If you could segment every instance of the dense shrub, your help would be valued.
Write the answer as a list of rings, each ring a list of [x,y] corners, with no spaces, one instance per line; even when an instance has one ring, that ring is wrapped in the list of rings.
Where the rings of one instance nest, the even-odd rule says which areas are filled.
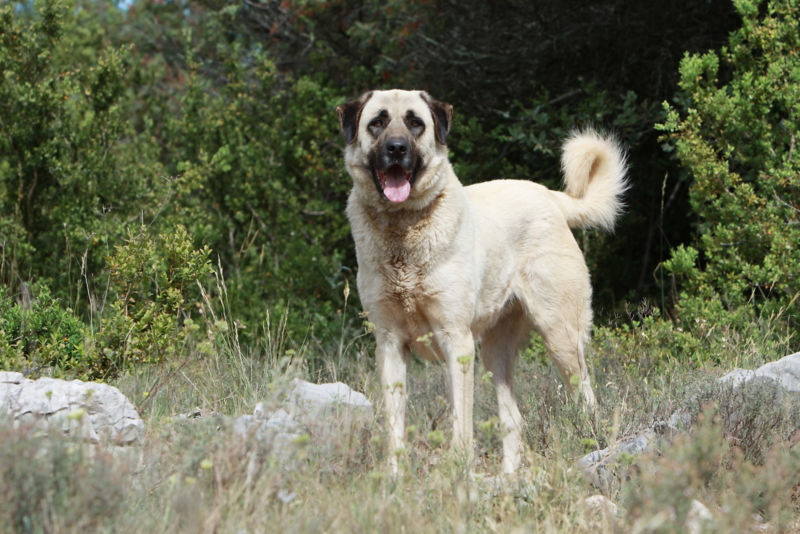
[[[193,184],[193,193],[182,207],[182,219],[194,237],[209,245],[221,259],[235,315],[246,324],[254,325],[267,308],[287,306],[293,310],[290,328],[301,335],[311,325],[327,334],[334,310],[330,304],[339,301],[346,274],[343,270],[345,251],[352,248],[343,206],[350,183],[342,169],[337,124],[331,113],[342,97],[306,77],[296,80],[278,75],[268,55],[233,44],[218,50],[215,58],[200,58],[200,47],[189,39],[185,44],[189,58],[187,81],[176,118],[168,123],[168,132],[164,140],[176,175]],[[213,65],[218,69],[214,78],[203,74]]]
[[[667,119],[659,127],[692,177],[690,200],[697,220],[695,244],[676,248],[664,266],[680,284],[679,317],[688,323],[697,320],[748,322],[754,313],[789,322],[793,331],[798,332],[800,251],[800,155],[796,147],[800,121],[800,63],[797,56],[800,49],[800,4],[795,0],[771,0],[765,7],[756,1],[741,0],[734,3],[742,18],[742,28],[732,33],[728,45],[719,52],[688,55],[682,60],[680,88],[686,105],[676,107],[665,104]]]
[[[333,109],[343,96],[307,78],[293,79],[275,70],[267,54],[241,34],[216,42],[230,18],[228,12],[193,10],[189,22],[176,6],[148,6],[135,20],[160,24],[171,44],[159,50],[109,42],[115,28],[130,28],[121,23],[122,12],[103,3],[48,0],[32,6],[3,6],[1,14],[0,61],[4,75],[0,82],[0,247],[0,273],[11,294],[18,298],[24,283],[40,279],[101,337],[87,345],[88,357],[98,360],[93,372],[102,376],[126,362],[163,361],[181,346],[173,332],[180,329],[188,304],[172,302],[172,282],[159,279],[177,241],[182,254],[198,253],[219,263],[221,276],[227,279],[229,312],[235,313],[245,336],[254,335],[267,310],[289,310],[289,328],[300,337],[313,328],[323,337],[342,326],[331,321],[349,272],[342,265],[351,246],[343,206],[349,184],[341,168],[339,138]],[[139,271],[124,270],[125,258],[139,266]],[[176,292],[194,291],[194,281]],[[189,24],[199,26],[194,39]],[[143,281],[158,289],[139,287]]]
[[[38,3],[32,12],[11,2],[0,7],[0,167],[0,226],[3,230],[1,244],[4,282],[14,289],[22,282],[41,279],[48,281],[54,293],[88,316],[94,291],[94,277],[100,273],[109,245],[124,234],[126,223],[138,215],[149,219],[166,192],[151,140],[136,134],[126,116],[130,48],[110,46],[96,13],[79,3],[50,0]]]

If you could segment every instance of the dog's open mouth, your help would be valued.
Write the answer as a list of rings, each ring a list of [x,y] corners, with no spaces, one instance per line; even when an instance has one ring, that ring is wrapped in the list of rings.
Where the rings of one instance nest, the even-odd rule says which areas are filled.
[[[393,165],[382,171],[374,168],[374,174],[377,178],[380,191],[385,198],[394,203],[404,202],[409,197],[413,179],[413,172],[407,172],[399,165]]]

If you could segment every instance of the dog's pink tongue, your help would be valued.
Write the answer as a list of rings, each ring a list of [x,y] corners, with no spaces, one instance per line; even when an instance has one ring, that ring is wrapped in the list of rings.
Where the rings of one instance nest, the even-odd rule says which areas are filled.
[[[385,196],[392,202],[402,202],[406,200],[410,194],[411,186],[410,182],[405,172],[400,167],[392,167],[387,171],[384,192]]]

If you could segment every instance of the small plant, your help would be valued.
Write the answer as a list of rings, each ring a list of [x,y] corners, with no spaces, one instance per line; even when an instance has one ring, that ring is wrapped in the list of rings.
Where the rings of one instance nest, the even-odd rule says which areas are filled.
[[[781,443],[790,442],[796,432],[800,427],[800,401],[777,385],[767,379],[761,380],[755,379],[748,383],[735,388],[728,384],[714,383],[713,387],[703,389],[694,397],[693,402],[700,406],[711,405],[714,409],[714,414],[729,444],[737,448],[746,460],[761,465],[772,448]]]
[[[703,504],[713,512],[708,527],[717,532],[728,532],[763,529],[768,524],[769,531],[784,532],[796,528],[792,502],[792,493],[799,481],[797,475],[800,470],[800,450],[785,443],[776,444],[768,448],[760,462],[748,460],[746,452],[726,437],[724,416],[712,405],[701,413],[691,435],[680,436],[660,457],[639,459],[631,480],[623,488],[623,501],[627,511],[624,522],[635,530],[650,532],[677,532],[685,530],[686,521],[694,499]]]
[[[96,452],[90,456],[85,444],[59,436],[29,435],[25,432],[1,427],[0,432],[0,490],[0,523],[10,532],[80,532],[91,531],[108,524],[121,513],[130,484],[131,470],[107,452]]]

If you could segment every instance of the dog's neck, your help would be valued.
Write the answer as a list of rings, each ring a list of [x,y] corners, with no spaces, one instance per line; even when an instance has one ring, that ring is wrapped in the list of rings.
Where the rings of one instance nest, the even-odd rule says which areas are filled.
[[[365,202],[359,202],[362,212],[369,220],[374,228],[379,229],[381,233],[394,239],[402,239],[409,233],[418,231],[420,225],[426,225],[430,224],[431,219],[436,217],[436,211],[448,201],[450,192],[446,188],[442,188],[432,199],[427,201],[423,207],[391,206],[395,209],[388,209],[384,206]]]
[[[357,245],[361,239],[375,240],[380,250],[392,257],[403,258],[403,261],[415,263],[424,262],[431,251],[450,246],[453,238],[458,229],[466,198],[463,187],[453,173],[442,169],[447,175],[443,180],[439,180],[440,187],[426,191],[424,196],[426,201],[421,207],[413,206],[398,207],[388,211],[383,203],[375,203],[374,199],[366,199],[354,190],[351,194],[348,204],[348,216],[352,219],[360,219],[363,224],[375,230],[374,234],[361,236],[354,234]],[[415,257],[423,250],[425,257]],[[363,226],[359,224],[354,224],[354,229]]]

